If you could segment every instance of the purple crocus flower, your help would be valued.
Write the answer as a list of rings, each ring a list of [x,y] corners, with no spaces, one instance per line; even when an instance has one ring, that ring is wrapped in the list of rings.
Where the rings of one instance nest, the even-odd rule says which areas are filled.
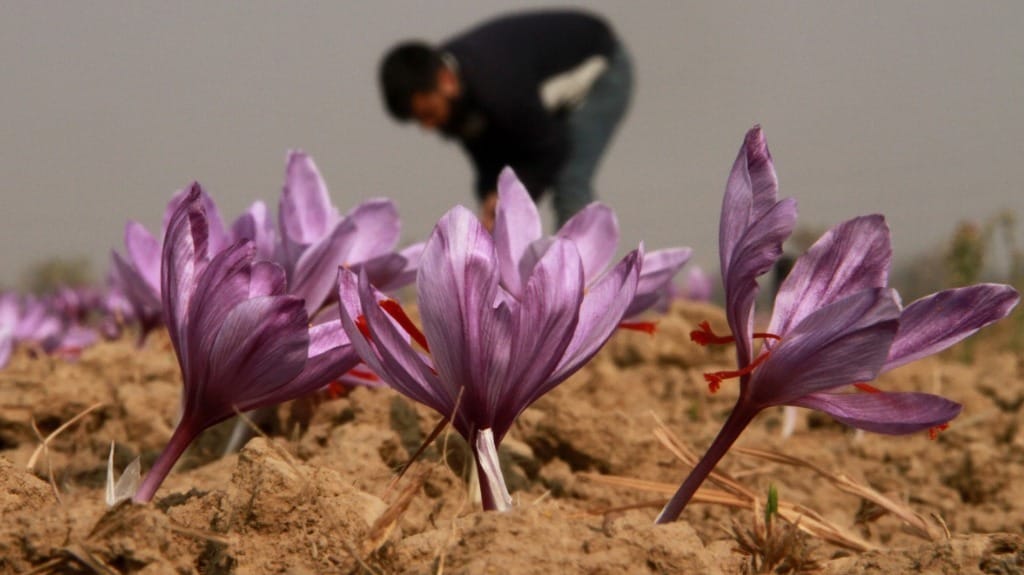
[[[385,290],[397,289],[413,280],[421,246],[412,246],[399,254],[393,251],[400,237],[400,222],[394,202],[386,199],[371,199],[356,206],[343,217],[331,203],[326,185],[311,157],[300,151],[291,151],[288,158],[285,183],[279,203],[280,248],[278,258],[287,272],[290,292],[305,299],[307,313],[314,316],[333,294],[339,265],[355,270],[365,269],[374,285]]]
[[[173,435],[135,495],[135,502],[148,502],[187,446],[201,431],[239,412],[277,404],[316,390],[356,365],[358,360],[337,321],[310,328],[303,300],[287,293],[284,272],[275,262],[254,261],[255,247],[245,239],[213,255],[209,247],[210,232],[199,186],[195,184],[171,217],[162,251],[161,293],[164,317],[182,373],[184,386],[182,415]]]
[[[124,237],[127,259],[116,252],[112,252],[114,273],[113,277],[118,289],[130,303],[133,311],[132,315],[139,324],[140,330],[138,343],[142,345],[148,333],[162,324],[161,285],[161,253],[164,235],[173,215],[185,199],[191,188],[183,188],[173,195],[165,210],[161,235],[159,240],[138,222],[130,221],[126,224]],[[212,255],[227,247],[228,238],[215,203],[207,193],[201,191],[201,199],[208,222],[208,248]]]
[[[416,284],[424,334],[418,332],[394,301],[385,298],[373,289],[365,271],[358,276],[343,268],[339,278],[342,324],[364,362],[397,391],[440,412],[468,442],[475,454],[484,509],[505,510],[512,504],[497,460],[497,448],[518,415],[535,400],[558,385],[594,355],[615,330],[635,296],[643,257],[641,249],[632,252],[588,288],[585,282],[584,260],[573,241],[553,237],[528,271],[514,276],[521,281],[514,292],[505,287],[503,266],[509,262],[500,252],[507,247],[487,232],[471,211],[459,205],[442,217],[425,246]],[[504,237],[518,245],[526,245],[508,229]],[[410,345],[409,336],[431,355],[425,356]]]
[[[713,285],[711,277],[700,267],[692,264],[688,269],[684,288],[682,296],[691,301],[706,302],[711,300],[713,289]]]
[[[552,238],[543,236],[541,220],[536,205],[523,185],[509,167],[501,172],[498,182],[499,203],[496,212],[494,235],[498,255],[502,286],[514,297],[518,297],[533,266],[552,242]],[[585,285],[590,286],[602,278],[613,259],[618,246],[619,230],[617,219],[611,208],[599,202],[592,202],[564,224],[554,237],[574,241],[582,261]],[[691,248],[682,247],[658,250],[645,254],[637,292],[626,313],[625,318],[633,317],[664,302],[669,297],[673,278],[691,256]]]
[[[904,434],[943,426],[959,414],[961,405],[932,394],[884,392],[867,384],[884,371],[943,349],[1008,314],[1020,299],[1015,290],[1005,285],[985,284],[941,292],[902,309],[897,292],[887,287],[891,255],[889,231],[881,215],[852,218],[829,231],[796,263],[776,297],[771,323],[766,333],[753,333],[753,318],[758,276],[767,271],[781,254],[781,245],[795,224],[796,206],[792,200],[776,201],[777,183],[770,153],[759,126],[748,132],[727,184],[719,236],[727,320],[735,336],[714,335],[705,322],[692,336],[699,343],[736,343],[738,370],[705,374],[713,392],[724,378],[739,377],[741,395],[720,433],[658,517],[659,523],[675,520],[703,481],[754,417],[765,408],[784,405],[808,407],[826,412],[847,425],[884,434]],[[754,339],[765,340],[758,354],[754,354]]]
[[[264,260],[273,261],[275,256],[275,232],[272,219],[265,203],[261,201],[256,201],[233,222],[230,234],[232,241],[245,240],[251,241],[255,247],[256,260]]]

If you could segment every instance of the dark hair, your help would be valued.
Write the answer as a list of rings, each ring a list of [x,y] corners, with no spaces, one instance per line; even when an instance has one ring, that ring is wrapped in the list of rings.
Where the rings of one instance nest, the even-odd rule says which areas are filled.
[[[391,49],[382,60],[379,71],[379,79],[383,98],[387,109],[391,116],[400,121],[408,121],[411,117],[411,99],[414,94],[420,92],[430,92],[436,88],[437,80],[437,71],[444,65],[440,52],[424,42],[413,41],[400,44]]]

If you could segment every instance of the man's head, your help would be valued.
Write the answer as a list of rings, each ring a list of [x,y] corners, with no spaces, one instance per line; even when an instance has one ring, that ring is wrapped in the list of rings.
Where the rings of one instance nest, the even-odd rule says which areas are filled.
[[[460,95],[460,85],[456,73],[446,65],[440,52],[428,44],[420,42],[407,42],[394,47],[382,60],[379,77],[382,93],[387,110],[396,120],[403,121],[415,120],[426,129],[436,130],[444,127],[450,119],[453,100]]]

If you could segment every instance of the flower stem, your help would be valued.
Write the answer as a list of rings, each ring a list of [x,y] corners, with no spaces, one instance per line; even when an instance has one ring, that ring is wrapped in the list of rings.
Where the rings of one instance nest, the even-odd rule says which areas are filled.
[[[478,431],[474,444],[473,453],[477,468],[482,504],[485,511],[506,511],[510,509],[512,501],[507,489],[500,466],[499,458],[492,431],[490,428]]]
[[[745,406],[742,398],[730,414],[727,420],[707,451],[660,513],[656,521],[657,525],[675,521],[700,486],[743,431],[761,409]]]
[[[164,449],[158,457],[153,466],[147,474],[133,498],[134,503],[149,503],[160,486],[177,461],[187,448],[195,437],[196,433],[191,426],[183,422],[178,425]]]

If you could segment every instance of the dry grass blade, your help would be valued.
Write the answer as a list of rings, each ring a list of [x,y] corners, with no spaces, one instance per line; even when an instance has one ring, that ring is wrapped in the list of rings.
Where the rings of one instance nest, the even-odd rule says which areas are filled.
[[[828,521],[815,511],[802,505],[780,501],[778,515],[787,522],[796,526],[802,531],[837,546],[854,551],[861,552],[877,549],[878,547],[858,536]],[[579,477],[607,485],[652,492],[671,496],[679,486],[665,483],[641,480],[625,477],[586,473],[580,473]],[[756,498],[705,488],[701,488],[693,497],[692,502],[720,505],[741,509],[750,509],[756,511],[759,504]],[[594,514],[603,513],[609,510],[594,510]]]
[[[796,457],[775,452],[751,448],[734,447],[733,450],[738,453],[792,466],[810,469],[830,482],[842,491],[863,498],[885,509],[903,521],[909,533],[929,541],[934,541],[942,537],[943,531],[941,527],[930,522],[907,506],[896,502],[870,487],[856,482],[844,474],[830,472],[808,461]]]
[[[417,473],[412,481],[399,493],[397,497],[373,524],[362,544],[362,551],[363,555],[369,555],[376,551],[385,543],[397,524],[400,518],[408,508],[410,504],[420,490],[424,482],[431,472],[428,468]]]
[[[33,471],[38,458],[48,447],[51,441],[68,428],[75,423],[80,420],[93,411],[103,406],[103,402],[99,402],[90,406],[61,425],[48,435],[34,451],[26,467],[29,471]]]

